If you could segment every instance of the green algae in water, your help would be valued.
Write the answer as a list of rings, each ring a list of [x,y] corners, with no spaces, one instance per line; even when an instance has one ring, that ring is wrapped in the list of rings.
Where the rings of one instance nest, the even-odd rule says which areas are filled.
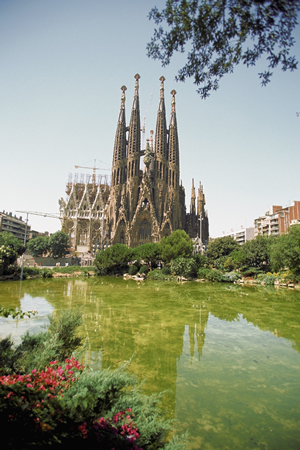
[[[21,286],[15,282],[1,283],[0,304],[4,306],[41,310],[38,317],[16,323],[9,319],[1,319],[1,336],[6,322],[11,333],[22,334],[26,327],[36,331],[46,320],[47,314],[54,310],[81,305],[84,317],[84,324],[81,331],[87,336],[88,347],[83,362],[97,368],[117,367],[120,363],[133,357],[130,368],[140,379],[146,379],[144,390],[148,393],[169,389],[162,406],[167,415],[177,420],[176,431],[180,433],[188,430],[190,437],[189,448],[198,449],[234,448],[295,449],[300,447],[300,386],[300,292],[220,284],[188,283],[184,284],[147,282],[143,283],[103,277],[90,279],[25,280]]]

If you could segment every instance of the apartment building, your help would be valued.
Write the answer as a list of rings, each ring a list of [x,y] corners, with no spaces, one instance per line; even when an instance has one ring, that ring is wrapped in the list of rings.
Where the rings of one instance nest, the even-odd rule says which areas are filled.
[[[233,231],[233,230],[229,233],[224,234],[223,237],[226,236],[230,236],[232,237],[241,245],[248,241],[253,239],[254,237],[254,227],[246,227],[248,228],[241,227],[241,229],[236,231]]]
[[[281,205],[275,205],[271,206],[269,210],[262,216],[254,220],[255,230],[255,236],[260,234],[269,236],[271,235],[275,236],[287,233],[289,227],[294,224],[300,223],[300,201],[293,201],[291,205],[283,208]]]
[[[15,214],[14,217],[11,212],[8,213],[4,211],[0,213],[0,232],[4,232],[5,231],[11,233],[23,242],[25,237],[26,222],[22,220],[22,215],[18,218]],[[26,242],[29,240],[30,226],[27,225],[26,236]]]

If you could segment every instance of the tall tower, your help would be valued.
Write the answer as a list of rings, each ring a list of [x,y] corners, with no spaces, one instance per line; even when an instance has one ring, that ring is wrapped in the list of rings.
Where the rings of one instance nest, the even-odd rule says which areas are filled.
[[[192,180],[191,203],[190,206],[190,214],[192,215],[196,215],[196,196],[194,184],[194,177]]]
[[[139,96],[139,84],[140,74],[135,74],[135,89],[129,128],[128,145],[127,172],[127,190],[129,197],[129,211],[128,218],[131,222],[137,205],[139,190],[140,166],[140,148],[141,132],[140,119]]]
[[[179,183],[179,144],[177,126],[176,112],[175,107],[175,99],[176,91],[172,89],[171,93],[172,97],[171,104],[171,112],[169,128],[168,145],[168,179],[167,177],[168,185],[168,199],[172,213],[171,215],[172,225],[172,229],[182,228],[182,219],[180,211],[179,213],[180,206]]]
[[[165,200],[168,183],[168,162],[167,139],[167,130],[165,106],[164,93],[164,83],[165,79],[163,76],[159,78],[161,82],[160,89],[160,95],[156,126],[155,139],[155,180],[156,184],[155,195],[155,201],[158,223],[161,224],[163,220],[163,213],[165,204]]]
[[[127,88],[123,85],[121,88],[122,92],[120,109],[117,126],[115,137],[113,156],[110,196],[111,201],[107,213],[108,221],[110,229],[115,229],[115,227],[119,217],[122,195],[122,190],[127,177],[127,151],[126,130],[125,107],[125,93]]]
[[[123,183],[126,179],[126,169],[127,163],[126,156],[126,131],[125,108],[125,93],[127,89],[124,85],[121,88],[122,92],[121,103],[120,111],[118,120],[114,146],[112,166],[112,187]]]
[[[177,190],[179,186],[179,143],[178,138],[177,123],[175,105],[175,99],[176,91],[172,89],[171,93],[172,97],[171,106],[171,112],[169,132],[168,149],[169,170],[168,183],[169,186]]]

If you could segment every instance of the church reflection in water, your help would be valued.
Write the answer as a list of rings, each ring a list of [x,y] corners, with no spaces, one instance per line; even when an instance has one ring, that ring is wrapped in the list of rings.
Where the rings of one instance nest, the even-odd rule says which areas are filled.
[[[87,337],[87,350],[84,356],[84,363],[89,364],[93,367],[114,369],[122,363],[131,359],[129,370],[138,376],[139,380],[145,380],[144,391],[149,394],[154,392],[169,391],[165,398],[171,417],[174,413],[178,361],[183,352],[184,344],[184,337],[188,336],[192,364],[194,358],[200,359],[205,340],[205,331],[208,318],[208,310],[200,305],[191,305],[188,309],[185,304],[181,309],[173,301],[176,286],[171,286],[168,292],[163,291],[162,300],[150,298],[146,287],[142,287],[140,301],[133,300],[130,290],[138,287],[130,282],[129,288],[125,283],[122,298],[114,297],[114,281],[111,285],[111,296],[105,286],[105,295],[102,295],[98,284],[89,283],[79,280],[72,280],[64,287],[64,295],[69,306],[77,304],[79,297],[84,305],[84,326]]]

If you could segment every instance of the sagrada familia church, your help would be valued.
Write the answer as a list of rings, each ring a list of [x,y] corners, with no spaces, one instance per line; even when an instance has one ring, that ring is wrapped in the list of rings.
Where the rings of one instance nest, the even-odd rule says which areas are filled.
[[[167,127],[164,87],[165,77],[160,78],[160,91],[155,134],[152,130],[145,148],[141,148],[141,131],[139,97],[139,77],[136,73],[134,95],[129,126],[126,124],[125,105],[126,86],[122,86],[121,103],[114,144],[111,179],[110,186],[106,178],[100,176],[97,183],[95,173],[91,179],[67,183],[67,201],[59,200],[62,219],[62,229],[69,234],[73,252],[78,255],[88,251],[92,254],[106,246],[121,243],[134,247],[144,243],[157,242],[177,229],[185,230],[192,239],[198,238],[200,244],[207,244],[209,236],[209,228],[203,186],[199,184],[197,196],[193,178],[190,208],[190,212],[186,213],[185,198],[185,190],[180,179],[179,144],[175,103],[176,90],[171,90],[171,111],[169,125]],[[143,158],[144,168],[140,169],[141,158]]]

